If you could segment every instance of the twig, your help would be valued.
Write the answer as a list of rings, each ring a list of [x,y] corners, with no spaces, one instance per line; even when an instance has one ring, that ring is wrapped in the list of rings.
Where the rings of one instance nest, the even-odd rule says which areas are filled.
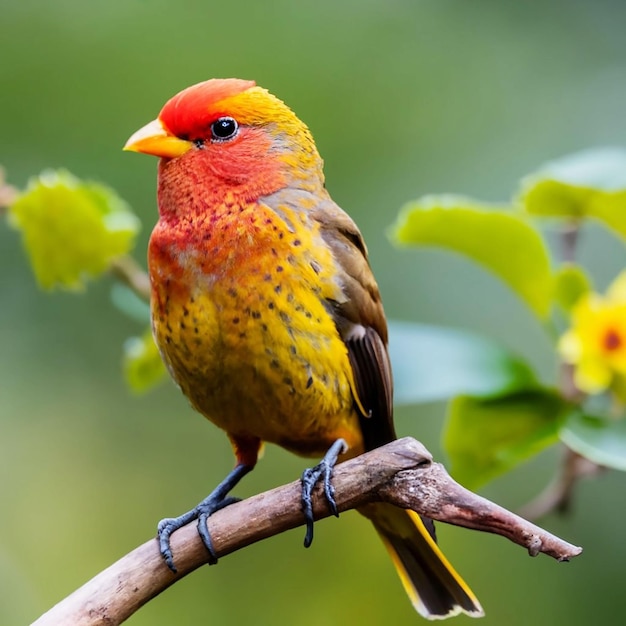
[[[14,187],[6,183],[4,168],[0,167],[0,215],[14,202],[19,194],[18,190]]]
[[[139,298],[147,302],[150,302],[150,283],[148,275],[132,257],[126,255],[113,260],[110,267],[112,274],[131,289]]]
[[[414,510],[440,521],[502,535],[527,549],[532,556],[542,551],[560,561],[565,561],[581,553],[582,549],[568,543],[460,486],[449,477],[442,465],[433,462],[431,455],[421,443],[409,438],[404,438],[337,466],[333,478],[336,501],[340,511],[361,507],[376,501],[385,501]],[[178,580],[207,562],[208,555],[199,538],[194,524],[189,524],[172,535],[172,546],[178,573],[174,575],[166,566],[158,551],[156,539],[151,540],[126,555],[62,601],[38,619],[33,626],[57,626],[71,624],[75,626],[113,626],[121,623],[147,602]],[[300,482],[296,481],[219,510],[209,519],[209,526],[216,553],[222,557],[246,546],[303,524],[304,520],[300,505]],[[317,519],[331,515],[318,489],[314,501],[314,512]]]
[[[566,513],[570,508],[573,498],[574,490],[579,480],[586,477],[595,476],[603,472],[605,468],[582,456],[576,452],[566,447],[560,466],[557,471],[556,475],[540,494],[520,509],[520,514],[529,519],[538,519],[551,512]],[[564,263],[575,263],[577,248],[580,236],[580,224],[577,219],[567,224],[563,225],[560,231],[561,256]],[[564,362],[560,362],[560,372],[559,389],[563,398],[573,404],[580,405],[586,396],[577,386],[574,377],[574,366]]]
[[[562,462],[553,481],[536,497],[519,510],[519,514],[527,519],[536,520],[553,511],[560,513],[567,513],[571,506],[574,489],[578,482],[582,478],[597,476],[607,469],[582,456],[569,448],[565,447]]]
[[[574,220],[563,225],[560,232],[561,248],[561,255],[564,262],[569,263],[574,263],[576,258],[576,251],[579,239],[580,229],[580,224],[578,220]]]

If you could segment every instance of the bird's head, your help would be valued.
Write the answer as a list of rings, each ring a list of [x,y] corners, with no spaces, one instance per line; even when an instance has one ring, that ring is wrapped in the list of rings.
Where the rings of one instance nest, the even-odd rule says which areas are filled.
[[[161,157],[161,178],[180,180],[188,176],[205,183],[215,191],[222,190],[243,194],[250,200],[266,195],[292,184],[302,187],[323,184],[322,163],[309,130],[283,102],[251,81],[235,79],[213,79],[189,87],[171,98],[164,106],[156,119],[133,134],[123,149]]]

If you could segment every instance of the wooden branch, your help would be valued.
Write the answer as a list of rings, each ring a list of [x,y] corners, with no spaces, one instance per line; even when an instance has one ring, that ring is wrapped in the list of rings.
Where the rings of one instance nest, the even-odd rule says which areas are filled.
[[[566,561],[581,553],[582,549],[572,545],[460,486],[451,479],[441,464],[433,462],[431,455],[421,443],[409,438],[404,438],[339,465],[334,471],[333,482],[339,512],[377,501],[386,501],[402,507],[407,507],[436,520],[501,535],[526,548],[533,557],[542,551],[560,561]],[[123,557],[40,617],[33,626],[57,626],[69,624],[75,626],[116,625],[121,623],[147,602],[179,579],[207,562],[208,555],[197,534],[196,525],[192,523],[173,534],[171,542],[178,573],[174,574],[166,567],[158,551],[156,539],[152,539]],[[253,543],[304,524],[300,501],[300,482],[296,481],[229,506],[214,514],[208,522],[216,553],[221,557]],[[319,488],[315,493],[314,512],[317,519],[331,515]]]

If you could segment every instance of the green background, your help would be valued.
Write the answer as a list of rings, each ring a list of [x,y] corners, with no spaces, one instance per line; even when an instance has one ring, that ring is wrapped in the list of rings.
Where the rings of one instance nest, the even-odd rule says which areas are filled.
[[[119,151],[128,135],[155,116],[166,99],[188,85],[214,76],[252,78],[288,102],[311,127],[326,163],[327,182],[334,199],[354,216],[364,232],[390,317],[468,328],[491,336],[529,359],[547,381],[555,378],[551,344],[526,308],[493,278],[456,257],[437,251],[394,251],[384,233],[402,204],[425,193],[459,192],[494,201],[507,200],[521,177],[546,159],[600,144],[626,145],[626,4],[617,0],[570,0],[527,3],[497,0],[319,0],[308,2],[233,0],[227,3],[187,0],[1,1],[0,6],[0,162],[16,186],[45,167],[67,167],[77,175],[106,181],[133,205],[146,224],[135,255],[142,261],[155,210],[155,160]],[[143,398],[130,395],[121,378],[122,341],[143,329],[111,308],[108,280],[91,286],[87,297],[37,292],[16,233],[1,223],[0,236],[0,624],[26,624],[86,580],[153,534],[157,520],[186,511],[210,490],[233,464],[228,442],[221,433],[194,413],[170,383]],[[418,623],[381,544],[366,521],[353,513],[319,524],[313,548],[302,549],[302,528],[244,550],[187,577],[132,617],[129,624],[361,624]],[[475,590],[487,612],[484,625],[620,624],[626,609],[623,475],[611,472],[580,486],[571,516],[544,518],[543,526],[586,548],[583,555],[570,564],[558,564],[544,556],[534,559],[502,538],[439,525],[439,537],[446,553]],[[488,486],[483,493],[511,509],[523,504],[547,482],[559,459],[555,450]],[[598,227],[590,229],[582,242],[582,257],[602,289],[624,264],[623,246]],[[307,463],[270,445],[261,464],[236,492],[245,496],[294,479]],[[441,459],[439,440],[444,404],[398,410],[398,432],[417,436]]]

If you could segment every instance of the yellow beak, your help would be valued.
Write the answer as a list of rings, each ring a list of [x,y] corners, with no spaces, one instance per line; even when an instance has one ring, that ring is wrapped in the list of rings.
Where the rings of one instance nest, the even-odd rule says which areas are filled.
[[[165,158],[175,158],[181,156],[193,147],[193,143],[189,141],[181,139],[169,133],[160,121],[157,118],[134,133],[128,140],[124,146],[123,150],[128,151],[133,151]]]

